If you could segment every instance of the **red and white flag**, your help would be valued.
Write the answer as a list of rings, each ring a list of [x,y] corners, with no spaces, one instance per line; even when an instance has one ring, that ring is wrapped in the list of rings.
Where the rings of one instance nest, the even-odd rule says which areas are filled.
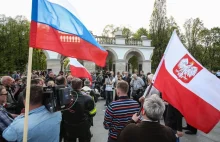
[[[92,79],[91,75],[87,69],[80,63],[78,62],[76,58],[70,58],[70,63],[69,63],[70,65],[71,75],[75,76],[73,77],[84,78],[88,78],[91,82],[92,80]]]
[[[220,79],[219,79],[200,64],[187,50],[181,42],[175,31],[174,31],[172,36],[167,47],[163,57],[157,70],[154,77],[154,86],[163,93],[163,99],[169,102],[173,106],[179,110],[186,119],[187,123],[200,130],[206,133],[210,132],[213,128],[220,120]]]

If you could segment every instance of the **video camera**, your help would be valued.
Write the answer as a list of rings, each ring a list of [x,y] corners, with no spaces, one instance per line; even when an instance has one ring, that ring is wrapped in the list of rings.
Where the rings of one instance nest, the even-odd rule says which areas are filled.
[[[105,72],[104,75],[105,78],[107,78],[111,76],[111,73],[109,72]]]
[[[67,108],[71,102],[72,100],[72,96],[69,89],[63,85],[59,85],[55,87],[44,87],[43,89],[44,93],[43,94],[44,96],[43,103],[48,110],[48,111],[52,112],[61,111]]]

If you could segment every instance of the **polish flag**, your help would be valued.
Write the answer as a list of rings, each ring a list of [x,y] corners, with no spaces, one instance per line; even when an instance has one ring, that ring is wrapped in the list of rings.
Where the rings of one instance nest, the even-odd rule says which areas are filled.
[[[206,133],[210,132],[213,128],[220,120],[220,79],[219,79],[200,64],[187,50],[181,42],[177,35],[175,31],[174,31],[159,66],[156,71],[154,78],[154,86],[162,92],[163,98],[165,100],[180,111],[185,118],[187,123],[200,130]]]
[[[92,78],[90,73],[89,72],[82,64],[78,62],[76,58],[70,58],[70,65],[71,75],[75,77],[82,78],[88,78],[92,83]]]

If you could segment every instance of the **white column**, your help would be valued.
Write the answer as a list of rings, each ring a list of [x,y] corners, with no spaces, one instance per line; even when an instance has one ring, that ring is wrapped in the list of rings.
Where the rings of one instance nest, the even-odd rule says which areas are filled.
[[[151,72],[151,61],[150,60],[146,60],[144,61],[143,62],[142,67],[143,69],[142,70],[146,73]]]
[[[118,72],[123,73],[121,72],[126,70],[126,60],[116,60],[115,64],[116,70],[115,68],[116,73],[115,74]]]
[[[150,40],[145,36],[141,36],[142,41],[142,45],[145,46],[150,47],[151,45],[151,40]]]
[[[119,45],[125,45],[125,39],[122,35],[122,31],[120,30],[118,31],[116,31],[115,34],[115,43]]]
[[[90,72],[94,72],[95,70],[95,63],[88,61],[84,61],[83,63],[85,68]]]
[[[53,73],[57,75],[58,75],[61,68],[60,59],[47,59],[47,69],[52,69]]]

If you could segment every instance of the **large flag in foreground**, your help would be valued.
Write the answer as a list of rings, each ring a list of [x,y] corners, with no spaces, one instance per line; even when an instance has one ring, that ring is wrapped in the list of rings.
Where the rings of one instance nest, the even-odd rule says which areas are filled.
[[[219,122],[220,118],[220,80],[216,76],[212,74],[205,68],[193,57],[190,54],[187,50],[183,45],[177,35],[175,31],[174,31],[163,57],[157,70],[155,74],[154,81],[154,86],[162,92],[163,98],[180,111],[183,115],[188,123],[202,131],[207,133],[211,131],[215,125]]]
[[[71,74],[72,75],[75,77],[82,78],[88,78],[92,83],[92,78],[90,73],[89,72],[82,64],[78,62],[76,58],[70,58],[70,64],[69,62]]]
[[[94,62],[100,66],[105,66],[106,58],[108,54],[106,50],[98,44],[94,37],[91,34],[79,19],[76,15],[76,13],[74,9],[68,1],[69,0],[32,0],[32,17],[31,21],[30,42],[30,47],[44,49],[54,51],[59,53],[65,56],[77,58],[77,59],[88,60]]]

